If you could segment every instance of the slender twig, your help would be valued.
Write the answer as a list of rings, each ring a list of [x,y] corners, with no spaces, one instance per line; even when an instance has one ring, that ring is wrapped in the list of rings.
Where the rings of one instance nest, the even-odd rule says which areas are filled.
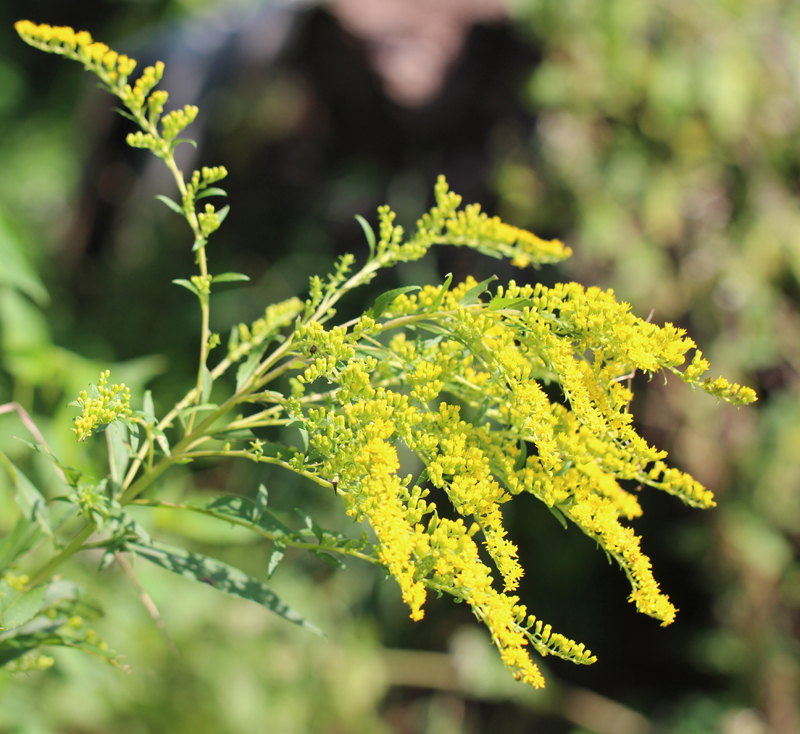
[[[134,573],[132,568],[125,557],[118,550],[115,554],[116,560],[135,589],[138,595],[140,600],[154,621],[156,626],[164,638],[167,645],[174,657],[178,658],[180,654],[178,649],[167,630],[164,622],[157,607],[145,590]]]
[[[24,408],[16,401],[0,405],[0,414],[16,411],[23,424],[33,436],[37,442],[52,453],[46,441],[33,420]],[[66,477],[61,469],[57,464],[53,464],[56,471],[64,482],[67,483]]]

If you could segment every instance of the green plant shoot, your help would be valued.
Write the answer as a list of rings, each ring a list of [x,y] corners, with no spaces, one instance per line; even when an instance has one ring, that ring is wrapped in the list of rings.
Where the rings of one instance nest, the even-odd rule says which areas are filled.
[[[98,654],[89,639],[70,637],[59,610],[70,593],[55,595],[53,576],[70,557],[87,548],[104,548],[104,567],[119,554],[134,553],[181,575],[259,603],[292,622],[314,628],[263,583],[215,559],[155,541],[125,511],[131,505],[200,513],[242,526],[273,542],[269,567],[273,571],[288,546],[302,548],[331,563],[347,556],[382,566],[396,579],[413,620],[422,620],[429,591],[467,603],[489,631],[506,667],[516,679],[538,688],[545,682],[531,654],[554,655],[583,665],[596,661],[591,652],[536,618],[516,594],[524,571],[503,525],[502,505],[527,492],[543,502],[562,524],[573,523],[617,562],[629,580],[635,608],[668,626],[677,612],[661,588],[630,524],[643,512],[635,494],[623,488],[623,482],[663,490],[695,508],[713,507],[713,495],[690,476],[665,464],[666,453],[648,444],[634,429],[629,378],[635,372],[670,375],[727,403],[746,404],[756,400],[754,391],[723,379],[703,379],[710,366],[684,330],[639,319],[609,291],[571,284],[491,286],[495,278],[393,290],[379,297],[358,319],[336,324],[336,305],[345,294],[370,282],[380,269],[422,258],[433,245],[468,247],[523,268],[559,262],[571,254],[559,240],[546,241],[462,203],[441,176],[435,186],[435,206],[417,222],[417,231],[408,237],[388,207],[380,208],[377,234],[361,218],[371,252],[360,267],[351,254],[340,257],[333,274],[311,278],[308,297],[268,305],[261,319],[233,327],[225,356],[211,360],[211,351],[221,340],[208,329],[214,283],[247,279],[236,272],[213,275],[206,250],[229,210],[199,200],[226,193],[215,185],[228,174],[222,165],[184,174],[173,155],[198,111],[192,105],[164,114],[168,92],[155,90],[165,68],[160,62],[131,80],[136,62],[91,39],[89,33],[19,21],[16,30],[32,46],[82,62],[126,108],[120,111],[141,129],[126,138],[131,146],[150,149],[173,173],[178,195],[157,197],[187,221],[199,272],[177,282],[199,300],[201,331],[197,379],[180,402],[159,418],[149,394],[132,397],[124,385],[106,386],[110,373],[104,371],[92,395],[81,393],[74,430],[81,441],[108,427],[121,427],[109,439],[109,476],[94,485],[76,471],[58,464],[67,483],[63,497],[83,526],[69,537],[48,519],[49,502],[27,484],[20,536],[3,556],[0,620],[24,619],[16,635],[0,635],[0,662],[9,662],[41,645],[70,644]],[[158,499],[157,481],[171,466],[201,459],[239,459],[279,466],[338,495],[352,521],[371,525],[375,541],[321,529],[312,518],[297,532],[270,513],[264,486],[251,500],[233,496],[171,504]],[[303,449],[258,439],[255,430],[294,425],[303,437]],[[414,452],[424,468],[417,476],[400,474],[399,446]],[[209,403],[213,383],[232,372],[224,400]],[[30,569],[31,549],[48,545],[53,550],[45,564]]]

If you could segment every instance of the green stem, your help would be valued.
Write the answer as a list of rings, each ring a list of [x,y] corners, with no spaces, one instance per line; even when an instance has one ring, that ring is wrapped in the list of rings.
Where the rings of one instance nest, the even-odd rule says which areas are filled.
[[[68,546],[63,549],[53,557],[32,576],[27,587],[32,587],[45,581],[49,580],[55,570],[63,563],[83,548],[84,543],[92,534],[96,528],[95,524],[90,521],[79,534],[75,536]]]

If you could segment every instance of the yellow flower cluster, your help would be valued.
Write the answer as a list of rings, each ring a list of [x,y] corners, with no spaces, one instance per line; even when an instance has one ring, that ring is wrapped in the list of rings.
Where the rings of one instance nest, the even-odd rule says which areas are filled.
[[[387,263],[411,261],[421,258],[433,244],[446,244],[469,247],[495,257],[502,256],[511,258],[513,264],[519,267],[559,262],[571,255],[571,250],[558,240],[546,241],[527,231],[506,224],[496,217],[491,218],[481,211],[479,205],[469,205],[459,212],[462,197],[450,191],[444,176],[439,176],[434,190],[436,205],[417,222],[417,233],[403,244],[404,228],[394,225],[395,215],[388,207],[379,207],[380,231],[375,254],[379,257],[389,253]]]
[[[46,24],[38,25],[26,20],[15,22],[15,28],[21,38],[31,45],[47,52],[60,54],[83,63],[85,68],[94,72],[109,85],[122,85],[136,67],[136,61],[124,55],[119,55],[105,44],[93,41],[91,36],[87,31],[75,32],[71,27],[54,27]]]
[[[633,395],[625,383],[632,370],[673,372],[684,380],[732,402],[747,403],[752,397],[744,387],[700,380],[708,365],[698,352],[684,372],[678,370],[694,343],[671,324],[660,327],[637,318],[612,293],[571,283],[552,287],[510,285],[486,296],[473,278],[457,285],[428,286],[417,292],[400,294],[383,310],[377,323],[371,318],[349,331],[312,322],[298,330],[296,347],[306,358],[306,368],[296,379],[291,414],[309,430],[314,454],[321,457],[310,469],[329,481],[334,477],[349,514],[371,522],[378,538],[380,559],[398,581],[413,618],[421,619],[426,587],[465,600],[488,627],[504,661],[516,677],[538,687],[544,681],[529,655],[529,649],[583,663],[593,662],[592,654],[530,616],[513,593],[523,575],[515,544],[507,538],[500,506],[522,492],[533,494],[565,522],[572,521],[618,562],[631,583],[630,600],[643,612],[669,625],[677,612],[655,580],[650,561],[633,529],[624,524],[642,515],[640,502],[620,484],[627,480],[666,491],[699,508],[713,505],[713,495],[692,478],[664,464],[665,453],[648,445],[635,431],[627,407]],[[447,209],[459,204],[443,186],[438,193],[438,206],[423,222],[428,236],[455,217],[465,232],[477,225],[498,227],[492,237],[518,237],[472,211],[460,218]],[[399,475],[398,444],[406,446],[424,462],[425,470],[417,480]],[[441,519],[425,485],[443,491],[459,519]],[[494,588],[492,569],[480,558],[477,542],[481,542],[503,583],[503,591]],[[390,249],[397,233],[388,217],[381,234]],[[400,328],[387,343],[380,333]],[[558,385],[562,400],[546,385]],[[306,393],[311,384],[323,392]],[[427,326],[434,336],[422,337]]]
[[[128,418],[132,412],[130,406],[130,389],[123,384],[114,384],[107,388],[107,382],[111,372],[107,370],[101,373],[97,386],[92,391],[98,393],[90,398],[86,390],[80,392],[76,405],[82,408],[82,414],[74,419],[74,430],[79,440],[85,441],[98,427],[109,424],[120,418]]]

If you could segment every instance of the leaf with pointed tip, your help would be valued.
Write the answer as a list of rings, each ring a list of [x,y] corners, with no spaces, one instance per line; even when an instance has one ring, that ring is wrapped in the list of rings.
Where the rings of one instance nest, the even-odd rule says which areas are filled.
[[[478,304],[480,295],[486,291],[489,284],[498,279],[497,275],[493,275],[467,291],[459,302],[460,305],[466,306]]]
[[[315,625],[301,616],[278,597],[269,587],[234,567],[205,555],[153,541],[151,544],[129,543],[129,548],[151,562],[176,574],[197,582],[206,583],[222,592],[255,602],[286,620],[324,636],[321,630]]]
[[[253,522],[257,523],[266,510],[268,502],[268,490],[262,482],[259,486],[255,504],[253,511],[252,518]]]
[[[180,144],[185,143],[191,144],[196,150],[197,146],[197,142],[195,140],[186,138],[179,138],[181,139],[176,139],[172,141],[170,148],[173,150]]]
[[[213,385],[214,379],[211,373],[208,369],[206,365],[203,364],[201,372],[201,392],[200,403],[204,404],[208,404]]]
[[[407,286],[391,290],[384,293],[377,297],[374,304],[369,310],[366,315],[373,319],[378,319],[394,299],[403,294],[412,291],[421,290],[421,286]]]
[[[560,509],[554,505],[555,506],[548,506],[549,511],[553,514],[553,516],[557,519],[564,529],[568,529],[568,525],[564,515]]]
[[[374,231],[369,223],[360,215],[355,215],[355,219],[357,220],[365,234],[368,244],[370,252],[370,260],[375,256],[376,238]]]
[[[427,313],[433,313],[438,310],[445,296],[449,289],[453,279],[452,273],[448,273],[444,282],[437,296],[431,305],[427,310]]]
[[[248,281],[250,280],[249,276],[239,273],[231,272],[227,272],[213,277],[211,282],[214,283],[223,282],[244,281]]]
[[[184,209],[178,203],[166,196],[161,194],[159,194],[154,197],[169,207],[173,211],[183,216],[185,215]]]
[[[230,206],[226,204],[226,206],[216,211],[218,221],[220,225],[224,222],[230,210]]]
[[[278,540],[273,542],[268,559],[267,578],[271,578],[280,562],[284,558],[286,546]]]
[[[24,517],[32,521],[36,521],[43,532],[53,539],[53,534],[49,512],[44,498],[37,488],[28,479],[7,457],[4,453],[0,450],[0,460],[5,466],[17,490],[15,499]]]
[[[314,555],[322,561],[327,564],[340,569],[346,569],[346,564],[340,559],[328,553],[321,551],[315,551]]]
[[[489,309],[494,311],[503,309],[514,310],[523,310],[521,308],[533,306],[533,301],[528,298],[494,297],[489,304]]]
[[[222,519],[233,519],[240,520],[249,525],[261,528],[276,536],[290,536],[294,534],[293,530],[264,508],[257,520],[253,520],[256,505],[248,499],[240,497],[220,496],[214,498],[204,505],[191,508]]]
[[[172,283],[180,285],[194,293],[196,296],[200,297],[200,294],[196,287],[189,280],[183,279],[173,279]]]
[[[0,574],[4,573],[15,560],[28,551],[41,538],[42,533],[38,523],[25,517],[18,517],[14,528],[0,543]]]
[[[61,470],[69,485],[75,487],[82,476],[84,476],[82,472],[67,465],[62,463],[58,459],[48,447],[41,444],[33,443],[23,439],[18,439],[34,450],[46,456]]]
[[[211,196],[227,196],[227,192],[221,188],[215,187],[210,187],[205,189],[194,198],[197,200]]]
[[[146,390],[144,394],[143,405],[143,412],[148,419],[155,423],[157,421],[155,413],[154,403],[151,390]]]
[[[249,355],[246,361],[238,367],[236,375],[236,392],[238,393],[242,387],[250,378],[254,373],[260,360],[262,353],[262,349],[254,349]]]
[[[110,477],[112,481],[118,488],[121,486],[130,458],[130,451],[127,442],[127,436],[128,432],[125,426],[114,423],[107,428],[106,435],[108,446]]]
[[[296,507],[295,511],[301,519],[302,518],[307,527],[315,536],[320,544],[322,543],[324,532],[322,529],[314,519]]]

